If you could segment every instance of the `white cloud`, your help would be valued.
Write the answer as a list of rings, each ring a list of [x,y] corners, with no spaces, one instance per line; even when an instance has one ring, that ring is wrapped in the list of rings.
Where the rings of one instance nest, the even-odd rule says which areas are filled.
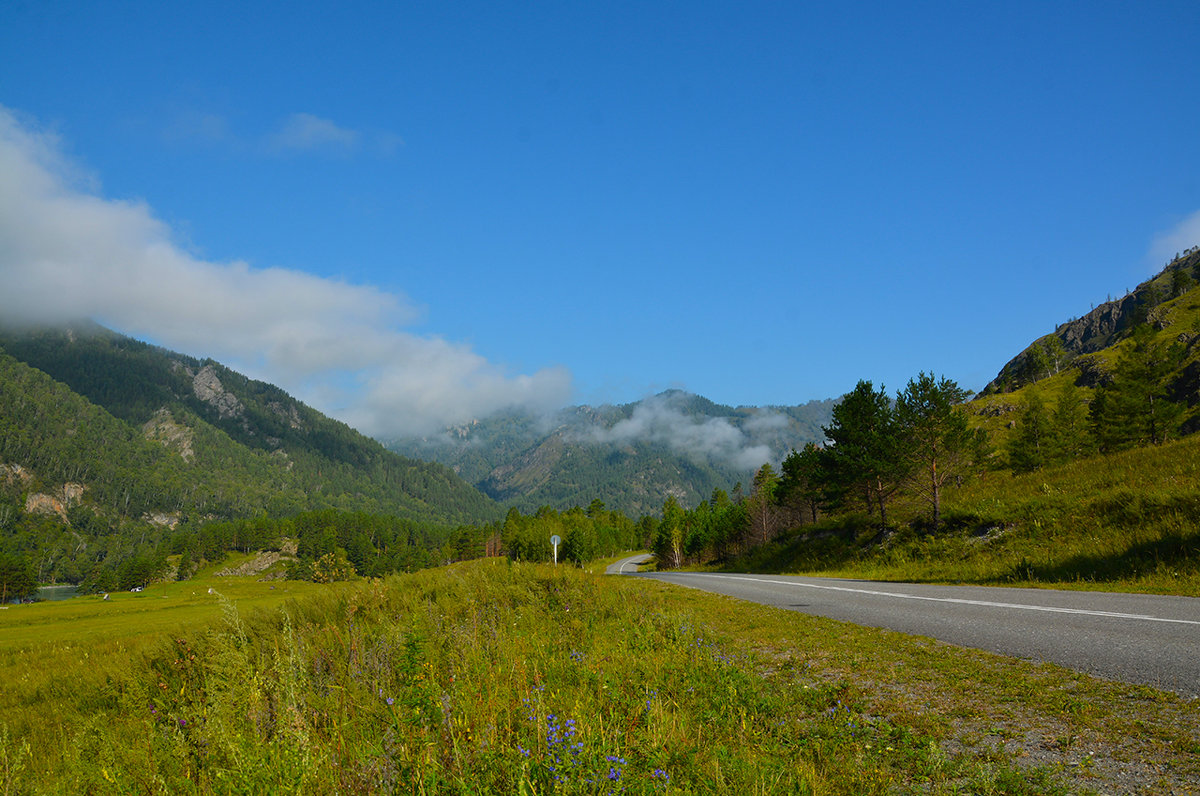
[[[188,142],[209,144],[232,143],[234,139],[228,120],[220,114],[188,108],[179,108],[172,113],[163,132],[164,139],[171,143]]]
[[[641,441],[664,443],[674,451],[702,461],[709,460],[747,470],[753,470],[776,458],[769,445],[759,442],[725,417],[703,417],[685,414],[676,403],[676,394],[665,394],[646,399],[639,403],[628,418],[619,421],[609,428],[596,427],[588,432],[585,438],[598,443],[624,444]],[[778,429],[779,425],[766,413],[754,422],[759,430]],[[778,416],[785,425],[787,419]]]
[[[376,436],[423,432],[516,405],[542,409],[567,401],[571,376],[559,368],[513,377],[462,345],[402,331],[418,317],[418,310],[404,296],[282,268],[254,268],[243,262],[211,262],[194,257],[173,242],[171,232],[145,203],[104,199],[64,156],[57,139],[0,106],[0,319],[18,323],[55,323],[91,317],[118,330],[197,356],[212,356],[289,389],[335,415]]]
[[[271,151],[278,153],[307,152],[317,150],[349,152],[359,146],[361,134],[357,131],[342,127],[329,120],[306,113],[294,113],[285,120],[281,129],[268,138],[268,146]]]
[[[1182,220],[1173,228],[1157,235],[1151,245],[1148,255],[1154,269],[1159,270],[1177,254],[1196,246],[1200,246],[1200,209]]]

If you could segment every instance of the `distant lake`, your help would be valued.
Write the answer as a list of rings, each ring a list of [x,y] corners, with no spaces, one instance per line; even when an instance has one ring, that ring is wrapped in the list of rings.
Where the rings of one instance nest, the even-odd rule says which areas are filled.
[[[65,584],[67,585],[42,586],[38,588],[37,595],[39,599],[49,601],[55,601],[68,599],[79,595],[79,588],[75,585]]]

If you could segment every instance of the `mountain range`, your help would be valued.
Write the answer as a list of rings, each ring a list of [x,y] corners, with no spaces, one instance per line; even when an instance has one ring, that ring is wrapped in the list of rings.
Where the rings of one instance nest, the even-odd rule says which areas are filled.
[[[145,546],[153,539],[215,519],[278,517],[328,509],[386,515],[432,528],[487,524],[513,506],[529,514],[544,506],[562,510],[600,500],[631,517],[658,512],[668,495],[693,506],[720,488],[735,493],[763,463],[778,463],[792,449],[823,440],[836,400],[781,407],[728,407],[682,391],[670,391],[624,405],[568,407],[549,417],[511,413],[473,420],[431,437],[375,441],[307,406],[276,386],[248,378],[213,360],[186,356],[118,334],[91,322],[53,328],[0,331],[0,550],[40,556],[38,579],[70,579],[69,562],[85,557],[98,560],[105,545]],[[1134,290],[1058,327],[1017,354],[972,403],[973,413],[1000,444],[1016,425],[1020,401],[1007,395],[1064,373],[1085,392],[1110,383],[1133,328],[1149,329],[1159,349],[1171,347],[1170,372],[1156,376],[1167,400],[1182,406],[1182,433],[1200,428],[1200,250],[1192,248]]]
[[[599,495],[609,508],[634,516],[657,512],[669,494],[687,506],[709,497],[715,489],[732,490],[740,483],[748,487],[754,472],[765,463],[778,464],[791,449],[825,439],[821,427],[828,424],[835,400],[814,401],[800,406],[731,408],[677,389],[628,404],[570,407],[546,418],[511,412],[452,427],[438,436],[389,440],[386,446],[407,456],[436,461],[446,465],[493,499],[529,512],[545,505],[560,509],[586,505]]]

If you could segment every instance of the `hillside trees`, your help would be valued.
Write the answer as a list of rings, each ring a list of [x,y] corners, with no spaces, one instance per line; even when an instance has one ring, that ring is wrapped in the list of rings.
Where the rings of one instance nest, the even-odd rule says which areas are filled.
[[[793,449],[781,464],[781,474],[777,491],[779,501],[785,508],[796,507],[802,509],[813,523],[817,521],[822,499],[822,474],[821,449],[814,443],[809,442],[799,452]]]
[[[763,465],[756,473],[752,483],[752,492],[746,503],[747,514],[750,521],[750,536],[759,544],[765,544],[772,539],[779,528],[781,517],[777,495],[779,479],[772,465],[768,463]]]
[[[899,434],[890,399],[882,385],[877,392],[870,381],[860,380],[853,391],[845,396],[833,412],[832,424],[823,430],[831,443],[824,459],[827,502],[842,506],[848,494],[860,490],[869,513],[878,507],[881,530],[887,527],[887,502],[900,486],[906,474],[906,462],[901,455]]]
[[[945,378],[935,379],[933,375],[922,372],[909,382],[897,398],[895,410],[895,429],[899,442],[898,447],[907,461],[916,491],[926,497],[931,506],[933,531],[938,529],[941,513],[941,490],[947,479],[961,472],[960,465],[979,458],[986,445],[985,432],[970,430],[966,413],[958,406],[968,394],[954,382]]]
[[[609,556],[643,545],[643,529],[619,512],[606,510],[601,501],[593,500],[586,511],[577,506],[563,513],[545,505],[530,516],[525,516],[516,508],[511,508],[499,530],[501,548],[511,559],[529,561],[549,561],[552,556],[550,538],[556,534],[564,541],[558,552],[560,560],[580,564],[598,557]],[[495,532],[493,527],[487,526],[478,537],[480,549],[487,545]]]
[[[1088,407],[1072,380],[1064,379],[1060,387],[1051,421],[1052,435],[1052,458],[1055,463],[1059,463],[1083,456],[1093,451],[1094,447],[1088,431]]]
[[[37,585],[32,565],[27,558],[11,553],[0,553],[0,605],[16,598],[20,599],[30,596],[36,591]]]
[[[664,503],[661,521],[658,526],[652,549],[656,558],[665,568],[677,568],[683,564],[683,548],[688,514],[679,504],[674,495],[669,495]]]
[[[1051,417],[1040,395],[1034,391],[1024,396],[1017,420],[1016,433],[1009,439],[1007,449],[1009,464],[1014,473],[1032,472],[1046,465],[1052,459],[1052,451],[1054,428]]]
[[[1183,348],[1176,341],[1164,346],[1156,344],[1154,331],[1149,325],[1135,327],[1129,343],[1119,356],[1111,382],[1100,387],[1091,405],[1090,419],[1098,447],[1105,452],[1120,450],[1142,444],[1160,444],[1177,431],[1185,407],[1170,400],[1166,381],[1183,357]]]

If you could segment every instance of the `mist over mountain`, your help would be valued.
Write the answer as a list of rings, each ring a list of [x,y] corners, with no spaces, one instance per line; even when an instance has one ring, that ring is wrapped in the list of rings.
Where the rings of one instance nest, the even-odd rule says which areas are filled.
[[[689,505],[709,497],[714,489],[731,490],[737,483],[748,485],[754,471],[766,463],[777,465],[790,450],[825,438],[820,428],[829,422],[835,399],[787,407],[728,407],[684,391],[672,390],[627,405],[574,406],[548,416],[511,411],[450,428],[437,435],[388,440],[387,447],[404,455],[441,462],[494,499],[531,511],[545,504],[562,510],[600,497],[609,507],[633,515],[657,511],[668,494]]]

